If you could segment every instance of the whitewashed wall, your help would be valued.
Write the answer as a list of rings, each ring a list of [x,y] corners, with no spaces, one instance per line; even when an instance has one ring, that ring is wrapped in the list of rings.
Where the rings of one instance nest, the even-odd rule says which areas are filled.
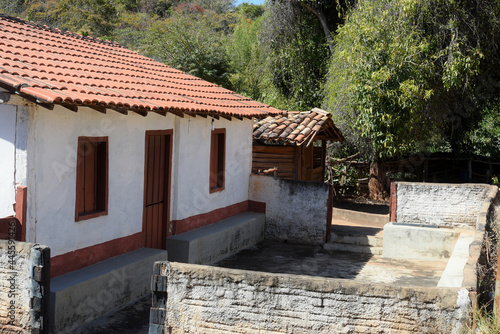
[[[178,191],[174,195],[172,205],[172,220],[178,220],[182,219],[248,200],[248,179],[251,172],[251,154],[252,120],[243,121],[235,119],[231,121],[223,119],[214,120],[214,128],[226,128],[226,178],[224,190],[210,194],[209,185],[211,126],[212,119],[186,117],[182,119],[178,118],[175,134],[175,140],[174,159],[177,163],[177,168],[174,167],[173,186]]]
[[[51,249],[51,255],[55,256],[86,247],[140,232],[142,228],[144,178],[145,130],[174,129],[174,137],[171,206],[171,219],[181,219],[248,200],[248,178],[251,166],[251,120],[239,121],[215,120],[215,127],[227,127],[226,190],[209,195],[209,166],[211,118],[189,117],[182,118],[169,114],[165,117],[150,112],[146,118],[131,112],[126,116],[109,110],[106,115],[83,107],[76,113],[57,106],[51,111],[41,108],[30,113],[30,135],[29,140],[30,154],[29,201],[29,215],[36,224],[31,224],[27,240],[48,245]],[[74,221],[76,188],[76,155],[78,136],[109,136],[109,186],[108,215],[78,222]]]
[[[15,202],[15,190],[17,185],[26,185],[26,150],[28,130],[28,111],[27,107],[0,103],[0,217],[4,217],[14,215],[13,205]]]

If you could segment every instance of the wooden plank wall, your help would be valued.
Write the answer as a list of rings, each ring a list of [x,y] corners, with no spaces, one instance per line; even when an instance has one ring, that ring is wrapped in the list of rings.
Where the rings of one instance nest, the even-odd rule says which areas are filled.
[[[314,147],[313,154],[313,164],[312,177],[311,181],[322,182],[324,182],[324,166],[325,150],[323,146],[319,147]]]
[[[297,179],[298,175],[297,165],[295,162],[295,155],[296,147],[292,146],[257,146],[253,145],[252,164],[252,173],[254,173],[276,167],[278,170],[278,177],[293,179]]]

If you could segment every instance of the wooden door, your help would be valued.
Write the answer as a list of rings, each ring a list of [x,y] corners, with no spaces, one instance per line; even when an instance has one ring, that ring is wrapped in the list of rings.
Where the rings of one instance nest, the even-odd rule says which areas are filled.
[[[164,130],[160,131],[146,131],[145,164],[144,203],[143,218],[143,231],[145,242],[145,247],[164,249],[166,248],[166,238],[171,235],[170,216],[170,200],[172,148],[172,130]]]

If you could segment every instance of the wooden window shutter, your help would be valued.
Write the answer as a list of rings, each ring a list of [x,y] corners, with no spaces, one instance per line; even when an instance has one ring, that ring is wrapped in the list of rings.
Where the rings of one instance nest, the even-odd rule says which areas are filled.
[[[225,137],[226,133],[225,129],[216,129],[212,131],[211,140],[210,168],[210,192],[214,192],[223,190],[225,186],[225,147],[226,139]]]
[[[78,142],[76,195],[75,216],[75,221],[88,219],[107,214],[108,182],[108,137],[79,137]]]

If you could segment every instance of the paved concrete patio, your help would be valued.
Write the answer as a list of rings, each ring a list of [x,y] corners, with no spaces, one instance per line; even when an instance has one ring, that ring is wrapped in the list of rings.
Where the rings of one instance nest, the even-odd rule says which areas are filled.
[[[276,273],[283,273],[349,279],[377,283],[388,283],[403,286],[436,287],[448,261],[424,261],[386,258],[369,254],[352,253],[335,251],[327,251],[318,246],[308,246],[264,241],[216,264],[222,267]]]

